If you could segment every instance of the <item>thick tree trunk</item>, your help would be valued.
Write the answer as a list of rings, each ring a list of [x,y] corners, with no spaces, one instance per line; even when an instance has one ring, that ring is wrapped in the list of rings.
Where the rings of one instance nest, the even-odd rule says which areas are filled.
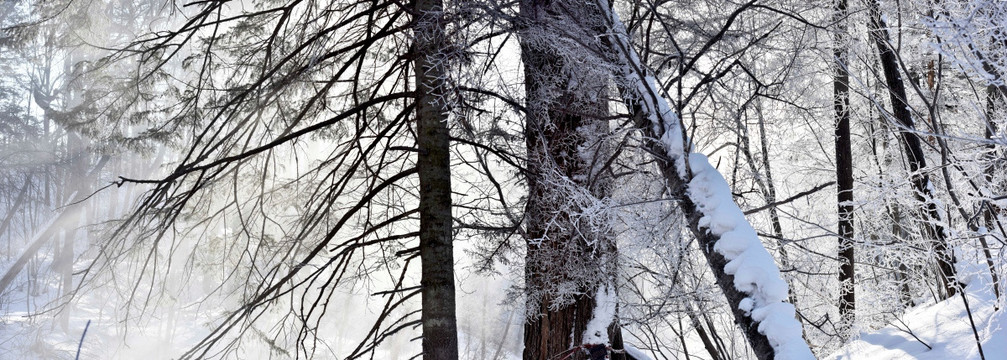
[[[836,25],[834,46],[833,50],[835,71],[833,84],[834,92],[835,126],[835,139],[838,215],[838,258],[840,262],[839,271],[839,299],[838,304],[843,336],[850,335],[844,332],[851,327],[855,320],[855,267],[853,201],[853,174],[850,125],[848,55],[847,49],[848,33],[846,19],[848,15],[846,0],[836,0],[834,12],[834,21]]]
[[[889,93],[892,107],[892,113],[900,128],[900,134],[909,163],[911,180],[916,199],[920,202],[923,214],[926,218],[923,222],[924,235],[929,238],[937,257],[936,261],[943,287],[943,299],[955,295],[958,287],[955,273],[953,256],[948,248],[946,236],[936,204],[930,200],[934,196],[929,177],[924,171],[927,166],[920,139],[915,132],[915,126],[907,100],[905,87],[899,68],[897,55],[889,42],[889,35],[880,10],[880,5],[877,0],[868,1],[870,16],[869,34],[877,46]]]
[[[420,253],[422,265],[422,310],[421,315],[423,336],[422,345],[424,360],[452,360],[458,358],[458,348],[453,265],[451,180],[449,148],[449,130],[447,126],[447,113],[445,81],[446,74],[443,54],[448,43],[444,32],[443,5],[441,0],[416,0],[415,5],[415,65],[417,89],[416,109],[416,119],[418,154],[417,166],[420,185]]]
[[[984,136],[988,142],[986,146],[987,155],[985,157],[987,164],[984,169],[984,176],[989,194],[995,192],[994,175],[1003,168],[995,165],[1004,159],[1002,153],[998,153],[997,147],[992,140],[999,132],[998,125],[996,121],[997,114],[1004,114],[1007,109],[1007,86],[1004,82],[1004,76],[997,71],[987,59],[982,59],[983,69],[994,76],[994,80],[986,88],[986,116]],[[989,200],[984,200],[983,209],[983,218],[987,233],[982,235],[980,239],[991,275],[995,293],[1000,299],[1000,284],[990,252],[987,237],[998,227],[1001,231],[1001,241],[1004,234],[997,219],[998,210]],[[990,42],[998,43],[1000,49],[1007,49],[1007,40],[1002,40],[1006,34],[1001,30],[995,30]]]
[[[523,358],[527,360],[549,359],[570,355],[573,360],[584,355],[575,348],[600,341],[612,346],[616,358],[622,356],[621,335],[616,317],[608,319],[607,334],[584,334],[595,315],[597,291],[600,283],[609,286],[609,291],[615,291],[616,253],[614,239],[603,226],[599,227],[579,216],[586,198],[605,198],[609,191],[608,180],[601,169],[608,152],[601,138],[607,131],[605,91],[608,78],[585,76],[588,71],[570,70],[567,62],[573,57],[586,56],[584,49],[561,49],[556,41],[559,37],[585,35],[592,24],[585,18],[570,23],[571,13],[585,12],[589,4],[565,1],[522,0],[520,7],[522,61],[524,65],[527,110],[525,130],[529,173],[528,178],[529,195],[526,207],[527,246],[525,272],[527,303]],[[556,25],[576,23],[580,28],[562,32]],[[577,40],[589,43],[598,41],[585,37]]]

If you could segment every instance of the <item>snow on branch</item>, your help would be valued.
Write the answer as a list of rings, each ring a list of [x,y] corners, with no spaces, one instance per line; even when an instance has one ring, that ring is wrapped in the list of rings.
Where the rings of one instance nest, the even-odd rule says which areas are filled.
[[[704,246],[711,246],[724,260],[710,261],[716,277],[734,309],[737,322],[744,328],[757,325],[757,333],[745,328],[753,349],[760,358],[768,358],[767,341],[774,359],[814,359],[813,355],[803,338],[801,325],[795,318],[795,307],[787,302],[788,286],[781,276],[772,256],[762,245],[755,231],[733,199],[729,186],[720,173],[712,167],[705,156],[687,150],[688,139],[684,135],[679,118],[657,90],[656,79],[646,74],[644,66],[630,44],[625,28],[605,0],[598,0],[599,7],[609,21],[611,34],[607,36],[613,61],[622,69],[616,76],[623,95],[638,117],[637,125],[647,136],[660,141],[651,141],[651,145],[668,156],[664,161],[671,167],[664,172],[670,183],[687,196],[685,210],[692,220],[691,227]],[[712,255],[708,248],[703,250],[709,260]],[[721,269],[716,268],[726,261]]]

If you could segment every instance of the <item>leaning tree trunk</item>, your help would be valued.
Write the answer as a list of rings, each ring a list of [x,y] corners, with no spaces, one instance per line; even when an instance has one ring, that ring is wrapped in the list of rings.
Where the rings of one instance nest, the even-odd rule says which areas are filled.
[[[69,195],[65,205],[45,227],[42,231],[37,233],[28,247],[0,278],[0,295],[4,294],[10,285],[31,259],[33,259],[38,251],[52,239],[56,237],[58,231],[64,227],[72,224],[76,226],[73,222],[83,205],[82,201],[93,189],[89,186],[95,183],[96,179],[104,165],[108,162],[109,156],[101,157],[88,174],[81,181],[83,191],[79,190]]]
[[[582,2],[563,1],[523,0],[520,5],[521,46],[525,75],[526,109],[525,131],[529,173],[527,177],[529,192],[526,208],[527,249],[525,271],[527,302],[523,357],[527,360],[560,358],[566,356],[576,360],[583,356],[582,345],[612,346],[614,359],[623,359],[621,335],[616,317],[595,320],[598,305],[616,307],[616,250],[613,237],[605,222],[583,213],[595,201],[609,196],[609,181],[603,171],[610,152],[602,136],[608,132],[605,73],[582,68],[570,69],[570,63],[588,63],[596,55],[558,40],[563,37],[576,38],[576,43],[598,42],[590,34],[597,32],[590,17],[577,18],[576,14],[598,13]],[[599,327],[588,333],[591,322],[603,324]]]
[[[920,202],[925,217],[924,224],[924,235],[929,238],[936,253],[936,259],[945,298],[955,295],[958,287],[953,264],[954,260],[948,246],[946,237],[937,205],[931,200],[934,196],[929,177],[924,171],[927,166],[920,139],[915,132],[914,121],[908,104],[904,82],[899,70],[898,59],[889,41],[887,26],[882,17],[878,0],[868,1],[870,16],[869,34],[877,46],[889,93],[892,107],[892,113],[900,128],[900,133],[909,163],[911,180],[916,199]]]
[[[449,144],[449,130],[447,126],[446,75],[444,54],[447,44],[444,28],[442,0],[416,0],[415,5],[415,67],[417,88],[416,109],[416,128],[418,152],[417,166],[420,185],[420,254],[422,265],[422,308],[421,313],[423,340],[422,345],[424,359],[435,360],[453,360],[458,358],[458,348],[453,265],[451,195]]]
[[[643,145],[655,158],[672,196],[676,201],[711,268],[712,273],[728,302],[735,320],[745,335],[757,359],[814,359],[813,355],[803,338],[801,325],[796,319],[793,305],[786,303],[788,288],[768,251],[763,247],[755,232],[733,200],[728,184],[704,156],[691,152],[691,145],[676,114],[658,91],[653,79],[647,73],[638,56],[631,46],[625,28],[609,9],[605,0],[597,0],[610,28],[604,36],[610,63],[619,70],[616,81],[623,98],[635,120],[636,128],[643,133]]]
[[[846,332],[855,321],[855,257],[853,237],[854,236],[853,175],[850,124],[849,101],[848,44],[848,29],[846,21],[848,13],[846,0],[837,0],[834,8],[835,37],[833,50],[835,71],[833,85],[834,91],[835,127],[835,141],[838,213],[838,257],[840,262],[839,271],[839,296],[838,305],[843,336],[848,336]]]

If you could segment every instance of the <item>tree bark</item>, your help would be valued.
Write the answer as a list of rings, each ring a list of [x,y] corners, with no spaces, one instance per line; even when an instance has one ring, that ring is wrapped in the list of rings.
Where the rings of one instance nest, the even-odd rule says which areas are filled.
[[[575,348],[587,344],[586,336],[595,339],[607,338],[615,357],[622,356],[621,334],[616,316],[611,319],[606,334],[584,334],[595,313],[598,284],[606,284],[610,291],[616,291],[615,277],[617,260],[614,237],[604,229],[595,228],[578,215],[585,207],[579,200],[589,197],[603,199],[609,195],[609,182],[601,169],[608,152],[602,137],[608,130],[605,96],[607,78],[585,76],[581,71],[571,71],[567,63],[570,57],[589,56],[583,48],[558,48],[556,37],[580,37],[577,41],[586,44],[598,42],[589,35],[600,30],[586,18],[576,19],[570,13],[591,13],[591,4],[567,1],[522,0],[520,6],[521,46],[525,75],[526,109],[525,135],[528,158],[528,198],[526,206],[526,227],[527,245],[525,271],[527,302],[523,358],[527,360],[550,359],[567,354],[574,360],[584,355]],[[557,24],[575,24],[574,29],[556,29]]]
[[[994,79],[987,85],[986,94],[986,116],[984,137],[987,141],[985,159],[988,163],[984,168],[984,177],[990,194],[994,190],[994,175],[1003,168],[996,164],[1003,160],[1002,153],[998,153],[997,146],[991,141],[999,132],[998,125],[995,119],[998,114],[1003,114],[1007,107],[1007,85],[1004,81],[1004,76],[993,67],[989,60],[981,57],[984,71],[993,75]],[[988,200],[984,200],[983,209],[983,218],[987,233],[982,235],[980,239],[991,275],[995,294],[1000,298],[1000,284],[991,256],[987,239],[995,227],[999,227],[997,216],[998,209]],[[998,49],[1007,49],[1007,33],[995,27],[994,34],[990,41],[996,44]],[[1005,235],[1001,229],[1001,237]]]
[[[848,38],[848,29],[846,21],[848,13],[846,0],[836,0],[834,12],[834,22],[836,26],[833,52],[835,72],[833,84],[834,92],[835,128],[835,139],[838,215],[838,258],[840,262],[838,277],[839,283],[839,295],[838,306],[841,320],[842,336],[848,336],[846,332],[855,321],[855,254],[853,238],[854,234],[853,176],[849,105],[849,83],[847,42]]]
[[[447,126],[446,75],[444,53],[448,45],[444,30],[443,5],[442,0],[415,0],[415,67],[417,88],[416,117],[418,156],[417,164],[420,187],[420,253],[422,265],[422,309],[421,314],[423,337],[422,341],[423,357],[429,360],[446,360],[458,358],[458,346],[453,265],[451,179],[449,145],[449,130]]]

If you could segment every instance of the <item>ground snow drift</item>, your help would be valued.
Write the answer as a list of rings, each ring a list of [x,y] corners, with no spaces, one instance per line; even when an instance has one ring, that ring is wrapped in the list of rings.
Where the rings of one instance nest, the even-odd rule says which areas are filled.
[[[907,359],[962,360],[981,359],[963,299],[959,295],[938,303],[924,305],[911,309],[884,328],[860,334],[859,338],[848,343],[838,351],[824,358],[830,360],[853,359],[869,359],[874,360]],[[987,283],[967,287],[968,300],[985,355],[986,360],[1007,359],[1007,317],[1003,310],[993,311],[996,300]],[[932,348],[930,349],[911,335],[909,331]]]

